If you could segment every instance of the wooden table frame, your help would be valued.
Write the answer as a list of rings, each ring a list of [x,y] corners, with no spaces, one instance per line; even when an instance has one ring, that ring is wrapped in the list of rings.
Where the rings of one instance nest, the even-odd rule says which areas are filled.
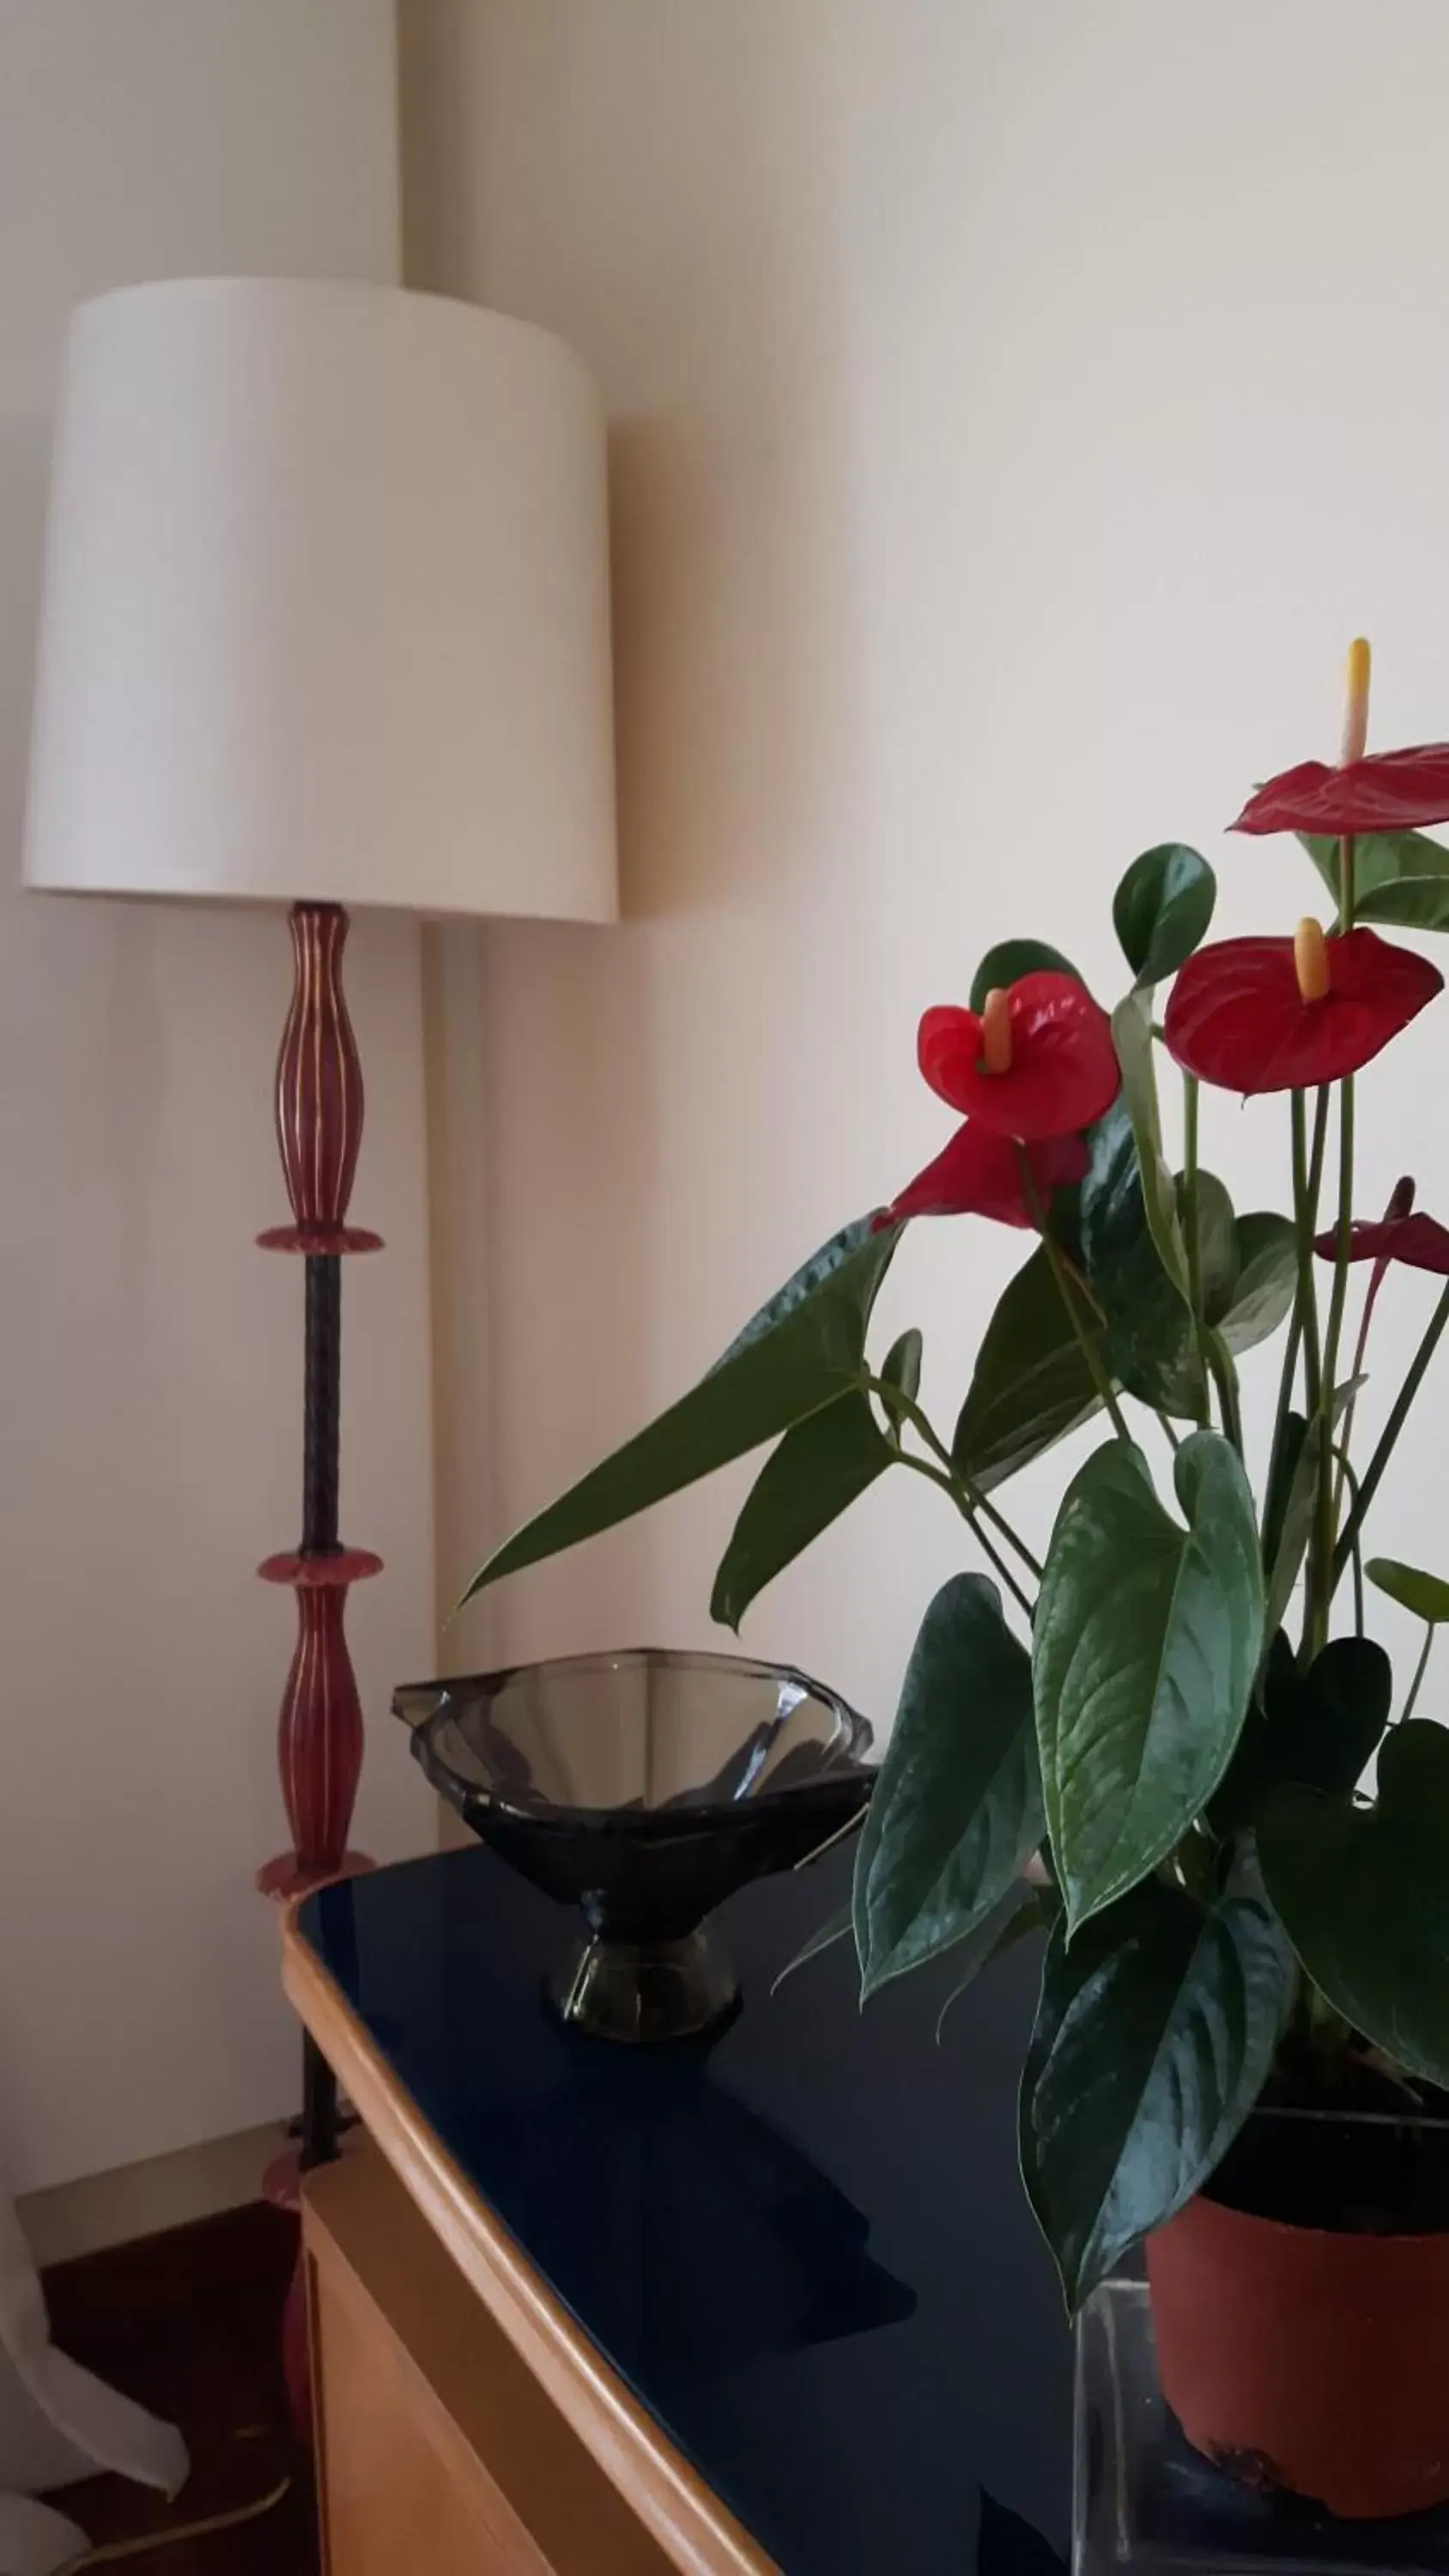
[[[778,2576],[777,2568],[681,2455],[544,2283],[419,2113],[341,1993],[298,1932],[295,1906],[283,1919],[283,1982],[286,1994],[360,2114],[364,2126],[451,2261],[563,2420],[673,2566],[685,2576]]]

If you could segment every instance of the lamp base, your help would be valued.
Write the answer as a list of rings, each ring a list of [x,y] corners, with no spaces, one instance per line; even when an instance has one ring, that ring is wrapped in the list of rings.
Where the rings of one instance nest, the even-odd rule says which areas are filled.
[[[308,1866],[294,1850],[277,1854],[257,1872],[255,1882],[258,1892],[277,1901],[295,1900],[334,1880],[371,1871],[377,1866],[372,1856],[348,1848],[334,1866]]]

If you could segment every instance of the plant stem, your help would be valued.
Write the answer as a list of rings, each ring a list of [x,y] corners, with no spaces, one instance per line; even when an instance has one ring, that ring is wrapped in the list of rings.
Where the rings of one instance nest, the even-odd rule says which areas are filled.
[[[950,1496],[1004,1586],[1011,1594],[1030,1624],[1034,1606],[982,1525],[974,1509],[954,1478],[928,1461],[901,1450],[899,1454],[901,1462],[939,1487]]]
[[[1320,1404],[1323,1409],[1324,1435],[1320,1444],[1318,1486],[1311,1553],[1309,1590],[1317,1615],[1316,1647],[1326,1642],[1327,1622],[1333,1589],[1332,1568],[1337,1532],[1337,1500],[1341,1485],[1329,1436],[1348,1283],[1353,1197],[1355,1093],[1351,1074],[1340,1085],[1340,1131],[1337,1217],[1333,1282],[1324,1348]]]
[[[1184,1132],[1184,1214],[1190,1296],[1194,1318],[1202,1315],[1201,1275],[1201,1251],[1198,1227],[1198,1147],[1200,1086],[1197,1078],[1188,1072],[1183,1074]]]
[[[1329,1395],[1334,1390],[1347,1291],[1353,1200],[1353,1177],[1355,1122],[1355,1093],[1353,1076],[1347,1076],[1340,1085],[1340,1128],[1338,1209],[1335,1239],[1335,1265],[1324,1351],[1324,1378]]]
[[[1131,1445],[1133,1437],[1123,1416],[1102,1354],[1081,1318],[1078,1301],[1081,1293],[1063,1256],[1050,1231],[1048,1216],[1025,1146],[1017,1142],[1016,1151],[1025,1201],[1041,1240],[1070,1323],[1095,1388],[1102,1399],[1118,1437]]]
[[[1305,1381],[1305,1409],[1310,1419],[1317,1412],[1321,1397],[1322,1369],[1316,1295],[1312,1266],[1317,1193],[1311,1182],[1306,1133],[1305,1094],[1297,1089],[1291,1093],[1293,1184],[1299,1279],[1297,1308],[1304,1351]]]
[[[1273,1491],[1279,1475],[1300,1351],[1303,1343],[1305,1319],[1302,1266],[1300,1258],[1298,1290],[1291,1315],[1276,1404],[1266,1490]],[[1329,1102],[1327,1088],[1321,1088],[1317,1096],[1312,1152],[1306,1181],[1310,1210],[1309,1231],[1311,1235],[1318,1198],[1325,1150]],[[1301,1095],[1293,1094],[1292,1107],[1301,1110]],[[1300,1215],[1295,1186],[1295,1224]]]
[[[1231,1355],[1219,1335],[1204,1329],[1204,1337],[1208,1364],[1218,1396],[1224,1435],[1241,1459],[1243,1453],[1243,1438],[1237,1379]]]
[[[1040,1561],[1007,1519],[956,1461],[921,1406],[894,1387],[886,1388],[883,1381],[867,1378],[868,1389],[883,1399],[887,1397],[894,1409],[905,1416],[940,1463],[946,1484],[977,1514],[993,1524],[1004,1540],[1010,1545],[1035,1579],[1040,1580],[1043,1569]],[[920,1464],[900,1452],[907,1464]]]
[[[1364,1577],[1361,1547],[1358,1535],[1353,1534],[1350,1551],[1353,1581],[1355,1635],[1361,1638],[1364,1633]],[[1346,1485],[1351,1504],[1356,1504],[1359,1496],[1359,1482],[1351,1467],[1344,1447],[1341,1441],[1336,1448],[1340,1477],[1338,1492],[1340,1497]]]
[[[1356,1500],[1332,1559],[1331,1584],[1337,1585],[1425,1373],[1449,1321],[1449,1285],[1445,1286],[1409,1368],[1383,1431],[1361,1479]]]
[[[1012,1548],[1034,1578],[1039,1581],[1043,1572],[1043,1564],[1021,1538],[1014,1527],[990,1500],[974,1479],[967,1477],[963,1481],[974,1511],[993,1526]]]
[[[1335,1528],[1341,1519],[1345,1490],[1350,1478],[1349,1452],[1357,1401],[1357,1381],[1362,1376],[1373,1303],[1373,1291],[1371,1285],[1365,1297],[1349,1373],[1349,1383],[1352,1389],[1347,1399],[1342,1419],[1338,1455],[1338,1471],[1333,1508]]]
[[[1189,1304],[1199,1368],[1202,1376],[1202,1423],[1210,1421],[1208,1390],[1210,1376],[1216,1381],[1206,1335],[1202,1284],[1198,1178],[1199,1082],[1192,1074],[1183,1073],[1184,1159],[1182,1216],[1188,1274]]]
[[[1404,1724],[1411,1718],[1426,1671],[1435,1635],[1434,1625],[1426,1621],[1423,1646],[1416,1666],[1400,1721]]]

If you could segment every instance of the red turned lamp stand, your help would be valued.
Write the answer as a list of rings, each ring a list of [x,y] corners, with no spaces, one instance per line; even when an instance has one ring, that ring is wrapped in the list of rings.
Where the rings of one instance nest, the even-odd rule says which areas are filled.
[[[338,1536],[341,1268],[343,1256],[381,1249],[380,1236],[345,1224],[362,1134],[364,1099],[360,1062],[342,988],[341,959],[349,924],[345,908],[333,903],[298,903],[290,913],[296,977],[276,1074],[276,1130],[294,1223],[261,1234],[261,1248],[305,1257],[306,1278],[302,1534],[297,1551],[269,1556],[258,1570],[265,1581],[291,1585],[297,1597],[298,1635],[280,1711],[277,1760],[293,1847],[266,1862],[256,1883],[267,1896],[291,1898],[326,1880],[373,1866],[347,1843],[362,1759],[364,1722],[343,1626],[349,1586],[381,1571],[382,1560],[368,1551],[343,1547]],[[304,2040],[304,2100],[300,2159],[283,2158],[267,2177],[271,2196],[295,2201],[295,2173],[336,2153],[336,2087],[325,2061],[309,2037]]]
[[[25,862],[26,883],[53,891],[290,905],[297,983],[277,1071],[277,1128],[293,1223],[260,1239],[306,1264],[306,1379],[301,1543],[261,1571],[296,1592],[299,1634],[280,1714],[280,1770],[292,1845],[259,1873],[266,1892],[285,1897],[362,1864],[347,1842],[362,1753],[361,1711],[343,1632],[347,1593],[379,1560],[342,1546],[337,1522],[340,1264],[379,1241],[346,1222],[362,1126],[362,1081],[339,981],[349,904],[428,918],[610,921],[616,912],[604,418],[596,389],[572,351],[534,326],[432,295],[352,281],[226,277],[123,288],[81,307],[68,337],[52,473]],[[323,2158],[336,2140],[332,2079],[309,2050],[301,2162]],[[459,1014],[474,1008],[467,975],[458,974]]]

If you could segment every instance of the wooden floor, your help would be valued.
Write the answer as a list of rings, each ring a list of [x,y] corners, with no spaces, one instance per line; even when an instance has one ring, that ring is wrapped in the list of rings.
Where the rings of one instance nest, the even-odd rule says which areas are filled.
[[[127,2576],[317,2576],[315,2521],[307,2463],[292,2440],[280,2367],[280,2316],[295,2257],[296,2222],[261,2203],[52,2268],[44,2278],[56,2345],[182,2429],[192,2457],[192,2478],[174,2505],[121,2479],[104,2475],[57,2493],[52,2501],[88,2532],[93,2544],[143,2543],[118,2559]],[[285,2482],[286,2494],[263,2514],[221,2531],[152,2548],[143,2544],[256,2504]]]

